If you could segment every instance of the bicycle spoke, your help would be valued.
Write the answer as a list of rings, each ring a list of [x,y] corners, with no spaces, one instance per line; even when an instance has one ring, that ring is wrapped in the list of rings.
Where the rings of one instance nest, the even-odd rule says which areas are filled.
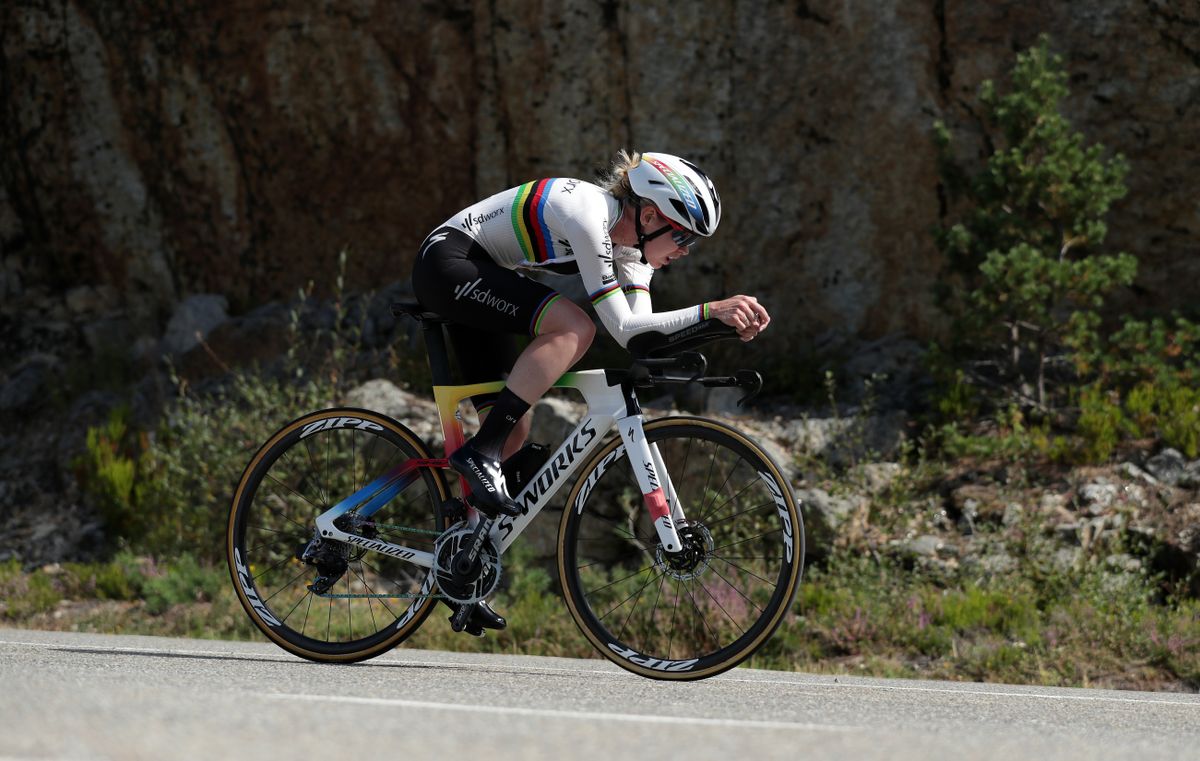
[[[772,500],[750,507],[745,510],[712,522],[702,521],[707,528],[712,529],[712,527],[720,524],[732,519],[756,510],[760,510],[765,507],[772,506],[776,503]]]
[[[636,609],[637,603],[645,589],[656,580],[662,576],[662,574],[658,574],[660,575],[653,578],[645,584],[638,590],[637,597],[634,601],[626,618],[621,630],[617,635],[618,639],[622,639],[626,628],[633,613]]]
[[[712,551],[714,553],[724,549],[768,536],[774,534],[782,533],[783,528],[776,528],[776,529],[745,539],[725,545],[719,547],[715,547]]]
[[[715,568],[710,565],[711,570],[732,589],[745,600],[759,610],[760,615],[764,610],[748,596],[744,593]]]
[[[615,606],[608,611],[599,619],[602,620],[617,609],[621,607],[636,595],[640,594],[641,590],[645,588],[645,584],[643,587],[636,592],[631,594]],[[655,566],[651,565],[637,573],[643,573],[648,570]],[[651,582],[647,582],[648,585]],[[636,576],[637,574],[633,574]]]
[[[305,599],[309,599],[311,605],[311,598],[313,594],[310,589],[306,595],[300,597],[292,608],[287,614],[280,619],[281,623],[285,623]]]
[[[264,575],[278,568],[285,563],[289,562],[294,559],[292,556],[286,556],[279,562],[273,565],[260,573],[253,576],[252,581],[256,581]]]
[[[721,603],[704,584],[703,582],[699,582],[699,586],[722,611],[739,630],[744,634],[745,632],[735,619],[732,617]]]
[[[313,459],[311,447],[311,439],[303,439],[304,448],[310,467],[310,472],[315,475],[321,473]],[[322,501],[325,509],[328,509],[330,503],[329,499],[330,495],[325,488],[325,484],[321,483]],[[286,460],[289,453],[285,453],[284,457],[280,460]]]
[[[688,596],[692,603],[694,609],[700,622],[715,642],[719,640],[717,633],[708,624],[706,616],[696,600],[696,598],[691,589],[688,589]],[[690,580],[694,586],[700,584],[695,579]]]
[[[731,497],[720,504],[714,507],[703,516],[701,520],[704,521],[711,516],[715,516],[726,505],[736,502],[746,490],[756,485],[761,485],[761,481],[757,477],[757,473],[755,478],[749,481]]]
[[[278,484],[302,499],[320,513],[324,511],[316,504],[290,486],[281,481],[272,474],[268,473],[267,477]],[[280,516],[287,520],[304,529],[305,527],[285,515],[280,514]],[[268,505],[268,509],[271,509]]]
[[[730,470],[726,475],[720,487],[712,493],[715,495],[719,495],[723,493],[728,483],[734,472],[742,461],[740,459],[735,462]],[[702,516],[701,520],[712,511],[702,508]],[[718,496],[714,496],[714,503]],[[714,454],[714,463],[716,458]]]
[[[586,592],[586,596],[590,596],[594,594],[640,574],[654,567],[655,563],[653,563],[635,572],[596,589],[590,590]]]
[[[655,614],[657,610],[658,604],[661,599],[663,586],[667,577],[666,573],[660,574],[660,580],[654,604],[652,607],[650,615],[646,621],[647,624],[645,637],[648,646],[653,635],[651,631],[654,627]]]
[[[306,630],[308,621],[312,606],[312,602],[316,595],[309,590],[308,599],[310,600],[306,610],[304,621],[302,625],[301,634],[306,637]]]
[[[761,576],[750,570],[729,561],[727,558],[719,556],[713,556],[717,559],[721,560],[732,567],[750,575],[758,579],[767,584],[774,584],[774,582]]]
[[[675,599],[672,611],[671,621],[669,625],[669,636],[667,650],[667,659],[672,659],[672,648],[675,632],[675,621],[678,610],[678,605],[680,597],[679,592],[679,582],[677,579],[674,585]]]
[[[309,572],[309,569],[306,568],[295,576],[284,585],[278,589],[268,597],[262,600],[263,604],[267,603],[280,593],[295,583],[295,581]]]

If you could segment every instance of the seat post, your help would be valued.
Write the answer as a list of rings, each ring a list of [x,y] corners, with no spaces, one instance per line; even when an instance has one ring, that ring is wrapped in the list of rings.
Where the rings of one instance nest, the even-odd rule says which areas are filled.
[[[422,326],[433,385],[438,386],[453,385],[449,363],[443,322],[430,320],[422,320]]]

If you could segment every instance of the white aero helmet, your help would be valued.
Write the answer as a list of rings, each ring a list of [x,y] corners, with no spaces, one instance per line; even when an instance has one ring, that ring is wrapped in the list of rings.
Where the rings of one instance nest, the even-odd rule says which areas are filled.
[[[640,198],[650,202],[667,218],[691,232],[704,237],[711,236],[719,224],[721,213],[720,199],[714,185],[707,175],[694,164],[676,156],[662,153],[642,153],[639,162],[628,171],[632,191]]]

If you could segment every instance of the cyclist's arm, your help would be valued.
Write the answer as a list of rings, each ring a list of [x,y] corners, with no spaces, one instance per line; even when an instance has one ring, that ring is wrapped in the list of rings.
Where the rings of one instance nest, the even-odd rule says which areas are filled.
[[[576,257],[582,279],[595,309],[606,329],[623,348],[631,337],[653,329],[667,334],[697,323],[706,317],[707,304],[663,312],[634,313],[627,299],[621,297],[623,292],[614,270],[612,259],[613,246],[607,232],[602,215],[585,214],[573,215],[565,219],[555,210],[558,226],[569,240]]]
[[[615,262],[616,272],[618,281],[621,285],[631,312],[636,315],[653,313],[649,284],[653,274],[653,270],[650,266],[639,261],[626,258],[618,258]]]

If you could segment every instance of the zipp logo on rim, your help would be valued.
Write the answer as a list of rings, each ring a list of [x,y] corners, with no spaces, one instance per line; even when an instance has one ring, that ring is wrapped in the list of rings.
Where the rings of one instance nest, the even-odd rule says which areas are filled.
[[[643,655],[631,649],[612,643],[607,643],[608,648],[618,655],[632,663],[659,671],[670,672],[683,672],[693,670],[700,659],[676,660],[669,660],[659,659]]]
[[[353,427],[359,430],[382,431],[384,427],[376,423],[358,418],[348,417],[339,417],[320,420],[309,424],[304,427],[300,437],[302,439],[320,431],[341,428]]]
[[[773,477],[766,472],[760,471],[758,474],[769,490],[777,508],[777,512],[782,522],[782,530],[787,552],[785,561],[790,563],[793,554],[794,532],[787,506],[782,491]]]
[[[234,549],[234,558],[238,581],[246,598],[251,606],[264,622],[273,627],[281,626],[281,622],[273,615],[259,597],[251,582],[251,574],[243,562],[239,550]]]
[[[506,314],[517,316],[518,306],[498,296],[493,296],[490,290],[478,290],[477,287],[483,278],[479,278],[474,281],[462,283],[454,288],[455,300],[463,299],[472,300]]]

